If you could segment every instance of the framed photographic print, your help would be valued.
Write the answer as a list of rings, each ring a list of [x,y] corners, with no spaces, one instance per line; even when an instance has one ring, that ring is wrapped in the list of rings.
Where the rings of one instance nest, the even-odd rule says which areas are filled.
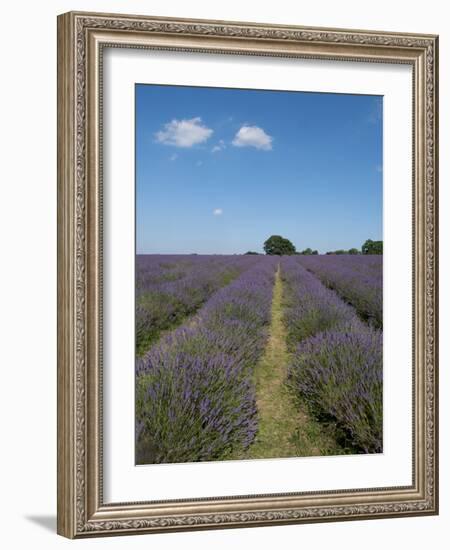
[[[437,185],[437,36],[428,35],[72,12],[58,17],[58,533],[71,538],[93,536],[436,514],[438,510],[437,349],[438,220]]]

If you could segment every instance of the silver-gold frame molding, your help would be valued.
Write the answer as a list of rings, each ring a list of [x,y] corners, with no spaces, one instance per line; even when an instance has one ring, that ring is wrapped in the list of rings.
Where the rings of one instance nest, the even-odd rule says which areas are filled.
[[[71,538],[79,537],[220,528],[436,514],[438,510],[437,379],[438,338],[437,327],[438,204],[437,189],[438,37],[426,35],[198,20],[71,12],[58,17],[58,523],[58,533]],[[104,47],[127,47],[213,53],[397,63],[410,64],[413,69],[413,169],[412,196],[404,199],[413,201],[413,388],[413,484],[406,487],[260,495],[154,502],[150,493],[147,502],[104,504],[102,494],[102,131],[101,125],[102,53]]]

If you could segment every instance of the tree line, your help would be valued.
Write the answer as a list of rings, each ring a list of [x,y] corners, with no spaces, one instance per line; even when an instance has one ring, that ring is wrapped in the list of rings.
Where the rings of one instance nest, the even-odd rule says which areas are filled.
[[[301,251],[297,251],[295,245],[290,240],[279,235],[273,235],[264,242],[263,248],[266,255],[317,255],[319,251],[308,248]],[[361,254],[365,255],[372,254],[383,254],[383,241],[375,241],[368,239],[362,244],[361,249],[351,248],[347,250],[342,249],[326,252],[327,255],[332,255],[349,254],[354,255]],[[245,254],[251,255],[259,253],[253,251],[249,251]]]

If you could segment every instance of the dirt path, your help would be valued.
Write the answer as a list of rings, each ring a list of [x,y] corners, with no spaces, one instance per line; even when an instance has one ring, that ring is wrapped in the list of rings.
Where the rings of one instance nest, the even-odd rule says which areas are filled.
[[[322,427],[308,415],[304,406],[296,400],[285,383],[289,358],[286,343],[286,331],[283,322],[283,286],[279,266],[275,278],[272,307],[272,316],[269,340],[264,354],[255,369],[255,376],[259,422],[258,432],[255,441],[247,451],[245,459],[322,455],[327,454],[335,454],[339,451],[333,439],[323,431]]]

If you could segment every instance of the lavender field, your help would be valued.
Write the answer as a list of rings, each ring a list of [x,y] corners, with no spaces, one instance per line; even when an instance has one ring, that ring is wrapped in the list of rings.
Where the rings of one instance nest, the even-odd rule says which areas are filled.
[[[378,453],[383,451],[382,415],[383,389],[382,340],[382,255],[281,256],[269,255],[138,255],[136,261],[136,460],[137,464],[190,462],[250,458],[270,458],[332,454]]]

